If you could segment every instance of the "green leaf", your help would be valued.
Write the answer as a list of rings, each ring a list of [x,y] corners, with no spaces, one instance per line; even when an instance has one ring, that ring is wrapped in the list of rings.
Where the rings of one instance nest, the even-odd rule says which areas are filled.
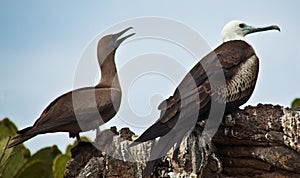
[[[23,166],[30,156],[30,151],[23,146],[24,145],[19,145],[14,148],[6,149],[5,152],[4,151],[5,146],[7,143],[9,136],[17,135],[16,134],[17,129],[16,127],[8,118],[4,118],[4,119],[0,121],[0,152],[1,156],[4,153],[4,157],[0,160],[0,177],[13,177],[17,174],[19,169]]]
[[[16,177],[17,177],[21,178],[23,175],[27,175],[28,173],[32,171],[34,172],[38,172],[34,177],[30,177],[33,178],[37,178],[41,177],[46,176],[45,178],[52,178],[53,176],[52,170],[53,162],[53,161],[57,155],[61,154],[61,153],[58,149],[55,145],[51,147],[47,147],[40,150],[30,157],[23,168],[21,168],[21,169]],[[40,176],[39,172],[35,169],[39,169],[43,170],[43,172]],[[38,167],[31,166],[33,165],[37,165],[37,161],[39,163]]]
[[[295,109],[296,108],[300,108],[300,98],[296,98],[296,100],[295,98],[291,104],[291,108]]]
[[[18,172],[24,165],[30,157],[30,151],[22,145],[19,145],[15,147],[14,147],[12,152],[9,148],[7,153],[9,156],[4,163],[6,163],[1,168],[2,176],[5,177],[15,177]]]
[[[66,166],[67,161],[71,159],[71,157],[68,157],[70,156],[59,154],[61,155],[59,155],[54,159],[53,166],[53,178],[63,178],[63,176]]]
[[[48,168],[44,162],[43,160],[33,160],[31,161],[25,165],[21,172],[15,177],[17,178],[48,178],[49,176],[48,172],[49,174]]]
[[[12,136],[16,134],[17,129],[15,125],[7,118],[4,118],[4,119],[0,121],[0,155],[3,154],[5,146],[8,140],[9,136]],[[9,156],[11,152],[11,149],[7,149],[5,154],[2,160],[0,160],[0,166],[6,161]]]
[[[1,129],[0,136],[0,140],[2,140],[8,138],[9,136],[13,136],[16,135],[17,128],[14,123],[11,122],[8,118],[4,118],[4,119],[0,121],[0,131]]]

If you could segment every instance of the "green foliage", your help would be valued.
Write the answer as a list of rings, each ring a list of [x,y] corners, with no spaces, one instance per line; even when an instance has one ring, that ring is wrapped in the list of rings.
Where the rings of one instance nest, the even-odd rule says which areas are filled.
[[[21,170],[16,177],[17,178],[45,178],[52,177],[52,175],[48,175],[49,171],[42,160],[33,160],[29,162],[28,162]]]
[[[70,143],[68,146],[67,146],[65,155],[69,157],[71,157],[71,149],[74,148],[75,144],[75,143],[71,145]]]
[[[3,162],[3,167],[1,167],[2,176],[5,177],[16,177],[16,175],[18,172],[18,170],[20,170],[30,157],[30,151],[23,146],[24,145],[19,145],[14,148],[12,152],[12,149],[8,149],[6,154],[10,156],[4,161]]]
[[[17,130],[16,126],[11,122],[10,122],[8,118],[4,118],[4,119],[0,121],[0,151],[0,155],[5,151],[4,149],[7,142],[9,138],[9,136],[15,135]],[[0,162],[0,167],[2,163],[6,161],[9,156],[11,152],[11,151],[9,152],[5,152],[6,153]]]
[[[0,139],[2,139],[12,135],[15,135],[17,130],[17,128],[8,118],[4,118],[4,119],[0,121],[0,126],[1,130],[0,135]]]
[[[59,154],[61,155],[59,155],[54,159],[53,166],[52,171],[53,169],[53,177],[56,178],[63,178],[63,176],[65,169],[67,161],[70,160],[71,157],[67,155]]]
[[[2,159],[0,161],[0,177],[6,178],[7,177],[15,177],[18,172],[17,170],[19,170],[27,161],[30,156],[30,151],[27,149],[22,145],[17,146],[13,149],[8,149],[4,150],[5,146],[6,145],[10,135],[11,136],[12,136],[16,134],[17,129],[16,126],[8,119],[6,118],[0,121],[0,155],[4,155]]]
[[[300,98],[296,98],[296,100],[295,98],[291,104],[291,108],[295,108],[293,109],[298,108],[300,108]]]
[[[62,154],[60,150],[55,145],[51,147],[47,147],[40,150],[31,156],[30,151],[22,144],[19,145],[11,149],[4,149],[10,136],[16,135],[17,128],[10,120],[6,118],[0,121],[0,178],[37,178],[62,178],[65,168],[67,161],[71,158],[71,154],[70,149],[77,145],[76,140],[73,145],[69,145],[66,150],[66,154]],[[88,140],[87,138],[83,138],[83,140]],[[2,153],[4,155],[2,159],[1,158]]]
[[[51,147],[47,147],[40,150],[30,157],[24,166],[20,169],[18,174],[15,176],[18,178],[26,178],[24,177],[38,178],[43,177],[48,178],[52,178],[53,176],[52,170],[53,162],[53,161],[57,155],[61,154],[56,145]]]
[[[71,149],[75,147],[78,143],[77,141],[74,141],[74,143],[67,146],[65,153],[66,154],[62,154],[58,155],[54,160],[53,165],[52,171],[53,169],[53,177],[56,178],[63,178],[63,176],[65,169],[67,161],[71,159]],[[91,141],[86,137],[81,137],[80,139],[83,141]]]
[[[7,118],[0,121],[0,178],[57,178],[62,178],[64,173],[67,161],[71,158],[71,149],[78,145],[76,140],[72,145],[68,145],[66,149],[66,153],[62,154],[60,150],[55,146],[43,148],[31,156],[30,151],[22,144],[10,149],[4,149],[10,137],[15,136],[17,131],[17,127]],[[89,141],[89,139],[85,137],[81,137],[81,140],[85,141]],[[4,157],[1,160],[1,155]]]

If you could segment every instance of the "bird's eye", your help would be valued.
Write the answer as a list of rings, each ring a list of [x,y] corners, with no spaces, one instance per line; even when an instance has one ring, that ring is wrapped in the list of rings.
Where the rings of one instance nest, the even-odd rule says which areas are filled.
[[[243,23],[239,24],[240,29],[241,28],[245,28],[243,27],[247,26]]]

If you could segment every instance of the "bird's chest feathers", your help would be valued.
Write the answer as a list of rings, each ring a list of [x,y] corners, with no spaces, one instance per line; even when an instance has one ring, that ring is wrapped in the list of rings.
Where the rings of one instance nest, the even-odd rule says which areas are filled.
[[[227,102],[229,102],[237,100],[246,97],[250,94],[252,93],[256,83],[258,71],[258,61],[257,57],[254,55],[238,66],[237,67],[236,72],[231,79],[226,81],[226,90]]]

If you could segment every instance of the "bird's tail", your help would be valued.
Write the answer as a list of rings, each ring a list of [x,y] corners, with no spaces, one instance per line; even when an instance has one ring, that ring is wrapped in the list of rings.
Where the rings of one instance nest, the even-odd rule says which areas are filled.
[[[151,150],[150,158],[148,159],[151,161],[148,161],[144,170],[143,175],[145,177],[150,176],[155,167],[157,166],[160,161],[162,157],[166,156],[169,150],[176,144],[176,146],[177,148],[180,144],[184,136],[184,135],[179,134],[177,135],[174,133],[170,133],[175,137],[169,138],[161,137]]]
[[[157,166],[161,159],[157,159],[149,161],[148,161],[145,168],[144,167],[143,173],[143,177],[149,177],[151,174],[154,168],[155,167]]]
[[[132,143],[128,146],[131,147],[140,144],[140,143],[148,141],[167,134],[171,129],[167,124],[159,122],[157,122],[154,124],[149,128],[139,137]]]
[[[27,134],[29,130],[33,128],[32,127],[28,127],[24,129],[17,132],[19,135],[16,136],[12,138],[12,142],[10,144],[9,142],[8,148],[11,148],[18,145],[31,138],[37,135],[35,134]]]

